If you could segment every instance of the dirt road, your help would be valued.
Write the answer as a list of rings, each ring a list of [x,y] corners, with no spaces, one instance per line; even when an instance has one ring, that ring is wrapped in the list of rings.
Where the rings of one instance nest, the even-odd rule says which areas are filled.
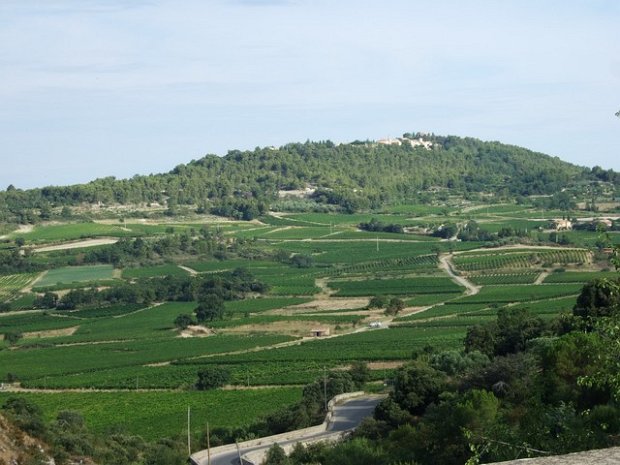
[[[480,287],[475,285],[471,282],[465,278],[454,273],[454,265],[451,260],[451,255],[446,254],[442,254],[439,258],[439,267],[443,270],[456,282],[467,289],[466,294],[469,295],[474,295],[479,293]]]

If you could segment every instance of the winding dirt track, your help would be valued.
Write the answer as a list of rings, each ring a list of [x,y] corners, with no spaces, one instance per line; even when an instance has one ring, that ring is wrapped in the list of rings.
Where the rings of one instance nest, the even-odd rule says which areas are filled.
[[[456,282],[467,289],[466,294],[469,295],[474,295],[479,293],[480,287],[475,285],[471,282],[465,278],[454,273],[454,265],[451,260],[451,256],[447,254],[442,254],[439,258],[439,267],[443,270]]]

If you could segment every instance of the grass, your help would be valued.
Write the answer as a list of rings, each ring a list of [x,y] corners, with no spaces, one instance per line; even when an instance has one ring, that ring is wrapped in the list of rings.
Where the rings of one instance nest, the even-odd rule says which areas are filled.
[[[187,432],[187,408],[191,407],[192,419],[192,435],[196,438],[201,434],[208,421],[211,428],[232,428],[245,426],[257,421],[260,417],[281,407],[298,401],[301,397],[301,389],[293,387],[249,391],[165,392],[140,392],[44,393],[20,393],[18,396],[34,402],[42,408],[46,419],[52,421],[60,411],[67,410],[77,411],[83,415],[89,428],[98,433],[103,434],[117,427],[129,434],[140,436],[148,440],[155,440],[167,437],[182,437]],[[16,394],[0,393],[0,403]]]
[[[445,277],[416,277],[418,278],[395,279],[383,279],[348,281],[329,281],[329,287],[339,290],[335,296],[361,296],[384,295],[403,295],[426,294],[436,294],[459,293],[463,290],[449,278]]]
[[[9,331],[26,332],[43,331],[59,329],[75,326],[81,322],[74,318],[58,317],[42,311],[34,311],[17,314],[4,316],[0,316],[0,334]]]
[[[51,270],[40,280],[36,284],[35,288],[41,288],[58,285],[59,283],[66,284],[70,284],[76,282],[84,282],[113,279],[114,275],[114,269],[112,265],[92,265],[88,266],[79,266],[65,267]]]
[[[463,297],[458,301],[451,302],[455,304],[460,303],[504,303],[529,301],[576,295],[581,291],[582,284],[548,284],[539,286],[529,285],[509,285],[501,286],[483,287],[479,293],[475,295]]]
[[[323,339],[317,339],[297,345],[262,351],[204,359],[186,360],[190,364],[219,363],[252,363],[260,361],[280,362],[285,364],[291,361],[313,361],[322,362],[332,361],[341,363],[356,360],[372,361],[377,360],[409,360],[413,350],[422,348],[427,344],[449,348],[460,347],[465,332],[463,328],[447,331],[443,330],[410,328],[389,328],[350,334],[335,338]]]
[[[138,278],[144,278],[168,276],[186,276],[189,274],[187,270],[185,270],[174,264],[166,264],[162,265],[134,268],[127,268],[122,271],[122,277],[127,279]]]
[[[284,308],[290,306],[305,303],[312,300],[308,298],[288,297],[269,297],[267,298],[261,298],[236,301],[230,301],[225,303],[226,310],[234,314],[259,313],[274,309]]]
[[[74,335],[22,339],[13,350],[0,350],[0,381],[14,373],[26,388],[124,389],[137,392],[76,392],[57,394],[23,394],[40,403],[49,419],[65,408],[82,411],[93,430],[103,433],[115,425],[124,424],[128,431],[152,439],[183,434],[188,404],[192,407],[195,435],[208,419],[212,428],[243,426],[256,420],[257,416],[299,399],[300,388],[201,392],[191,391],[198,368],[215,364],[231,370],[231,384],[245,385],[302,384],[322,376],[323,368],[343,367],[353,361],[405,361],[428,344],[439,349],[460,348],[468,326],[493,320],[501,307],[523,307],[545,319],[571,310],[583,283],[593,277],[616,276],[612,273],[567,272],[550,274],[542,285],[531,285],[544,268],[589,262],[593,258],[588,250],[538,250],[525,247],[513,250],[477,249],[486,244],[471,242],[440,242],[435,238],[412,234],[357,232],[357,224],[375,218],[386,224],[414,225],[479,217],[481,228],[496,230],[501,227],[534,228],[542,222],[529,219],[547,217],[520,205],[487,205],[466,213],[450,207],[409,205],[387,208],[384,213],[355,215],[310,213],[265,218],[266,226],[238,223],[217,226],[227,238],[258,238],[250,247],[265,257],[279,250],[313,256],[314,267],[297,268],[265,258],[257,260],[203,260],[187,255],[182,263],[201,273],[218,273],[244,267],[270,286],[269,296],[224,303],[229,317],[209,324],[221,332],[206,338],[180,338],[172,321],[181,313],[193,313],[195,302],[168,302],[157,306],[117,305],[66,312],[27,312],[0,316],[0,331],[33,332],[78,326]],[[316,279],[325,280],[338,296],[398,295],[404,298],[407,306],[430,307],[426,311],[395,319],[396,327],[304,341],[294,337],[266,333],[272,323],[348,325],[361,324],[361,317],[346,309],[327,312],[310,311],[302,315],[272,315],[269,311],[308,302],[319,292]],[[59,242],[97,236],[157,236],[172,228],[178,232],[202,227],[197,224],[127,225],[127,231],[120,226],[88,223],[38,227],[23,236],[29,243]],[[36,288],[69,288],[112,279],[115,273],[111,266],[64,267],[51,270]],[[453,257],[457,268],[482,287],[480,294],[468,296],[438,268],[438,252],[463,251]],[[121,275],[126,279],[188,274],[173,263],[125,268]],[[0,277],[0,292],[10,296],[33,280],[35,273]],[[62,251],[36,255],[33,259],[49,267],[67,264],[80,251]],[[11,301],[11,309],[31,307],[34,294]],[[241,326],[249,325],[248,333],[237,335],[224,334]],[[294,345],[266,350],[256,350],[290,340]],[[382,379],[386,371],[373,372],[373,379]],[[150,389],[174,389],[170,392],[144,392]],[[441,215],[434,218],[413,218],[424,215]]]
[[[184,225],[178,224],[172,225],[160,224],[156,225],[142,224],[127,224],[125,227],[122,223],[114,224],[86,223],[69,223],[67,224],[43,225],[36,226],[32,231],[27,233],[13,232],[10,237],[22,237],[29,243],[40,244],[50,242],[63,242],[91,238],[110,236],[111,237],[134,237],[152,235],[161,235],[167,233],[170,227],[177,232],[193,228],[197,229],[201,225]]]
[[[543,283],[586,283],[599,278],[614,279],[618,278],[618,273],[614,272],[574,272],[557,272],[549,274],[545,279]]]
[[[458,294],[452,293],[439,294],[421,294],[409,299],[405,300],[406,306],[425,306],[434,305],[442,302],[449,301],[458,297]]]
[[[0,379],[6,379],[7,373],[13,373],[21,380],[35,379],[47,376],[63,376],[79,373],[94,373],[100,370],[127,367],[136,367],[148,364],[167,362],[205,355],[210,355],[251,349],[293,340],[292,336],[260,335],[237,336],[219,335],[205,338],[173,338],[123,341],[121,342],[111,341],[107,343],[76,345],[51,346],[44,339],[39,342],[23,341],[18,350],[8,351],[0,351]]]

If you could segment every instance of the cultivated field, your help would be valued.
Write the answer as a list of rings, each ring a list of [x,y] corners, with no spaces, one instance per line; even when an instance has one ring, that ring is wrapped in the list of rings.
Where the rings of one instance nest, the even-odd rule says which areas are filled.
[[[118,243],[96,246],[96,255],[115,258],[106,263],[97,262],[84,248],[41,251],[33,258],[36,272],[0,274],[0,301],[9,303],[0,314],[0,334],[19,333],[23,336],[8,350],[8,341],[0,341],[0,382],[12,382],[0,396],[0,403],[10,395],[26,396],[42,406],[48,419],[66,408],[81,411],[92,428],[100,433],[115,425],[124,424],[129,432],[151,439],[182,434],[188,404],[193,408],[195,440],[208,420],[212,426],[240,427],[256,421],[260,416],[300,399],[302,385],[323,376],[327,369],[346,369],[353,361],[374,362],[371,381],[383,381],[397,365],[411,359],[413,351],[459,349],[469,326],[494,320],[501,308],[524,308],[546,320],[571,311],[583,284],[594,278],[614,278],[604,255],[594,247],[597,232],[573,231],[576,242],[562,246],[547,240],[548,218],[558,213],[511,204],[444,207],[440,205],[398,205],[373,214],[294,213],[263,216],[260,223],[188,220],[182,224],[147,221],[55,224],[35,227],[30,231],[7,229],[8,238],[24,238],[25,246],[58,244],[98,237],[123,238],[125,252],[135,246],[134,238],[156,245],[146,254],[118,258]],[[146,301],[111,301],[69,309],[33,308],[35,299],[50,289],[61,297],[71,289],[107,288],[122,284],[125,289],[151,282],[179,282],[205,278],[217,283],[240,267],[266,286],[264,292],[248,292],[245,299],[225,300],[222,318],[204,321],[205,329],[177,329],[174,319],[181,314],[193,315],[197,284],[187,284],[188,299],[180,301],[154,294]],[[494,242],[441,240],[423,232],[445,223],[464,224],[473,218],[491,233],[513,228],[524,232],[516,244]],[[193,391],[199,369],[215,365],[229,370],[231,387],[254,389],[239,391],[219,389],[208,392]],[[367,308],[374,296],[403,299],[405,308],[397,315],[387,315],[382,308]],[[357,225],[373,219],[407,228],[406,233],[360,231]],[[210,240],[198,249],[190,244],[207,229]],[[181,252],[167,257],[157,251],[175,247]],[[456,275],[477,292],[469,292],[454,280]],[[311,330],[330,332],[324,337],[313,337]],[[440,260],[448,263],[453,276],[439,266]],[[44,272],[31,292],[27,289]],[[370,322],[380,323],[378,330],[370,327]]]

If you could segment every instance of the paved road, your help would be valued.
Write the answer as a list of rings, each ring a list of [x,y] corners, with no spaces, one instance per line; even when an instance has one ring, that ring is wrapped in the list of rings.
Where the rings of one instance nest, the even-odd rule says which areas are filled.
[[[334,407],[334,414],[332,422],[326,431],[319,432],[299,437],[286,441],[277,441],[280,446],[284,446],[298,442],[315,441],[331,438],[357,427],[363,418],[372,415],[375,407],[381,401],[382,397],[376,396],[363,396],[347,401]],[[239,465],[238,452],[235,450],[211,456],[211,465]],[[242,442],[240,445],[241,455],[259,451],[271,447],[274,443],[266,440],[264,444],[248,448],[244,448]],[[206,453],[199,461],[199,465],[207,465]],[[244,465],[248,463],[244,461]]]

